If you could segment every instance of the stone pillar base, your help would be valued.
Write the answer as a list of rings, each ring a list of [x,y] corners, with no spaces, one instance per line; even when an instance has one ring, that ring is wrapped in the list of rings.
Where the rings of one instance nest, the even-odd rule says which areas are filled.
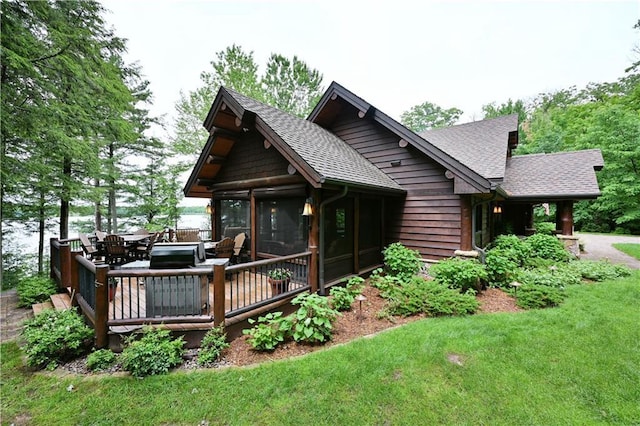
[[[562,243],[565,248],[577,258],[581,257],[580,256],[579,237],[572,235],[557,235],[558,238]]]
[[[461,250],[456,250],[454,253],[455,256],[458,257],[465,259],[478,259],[479,257],[479,252],[474,250],[467,251]]]

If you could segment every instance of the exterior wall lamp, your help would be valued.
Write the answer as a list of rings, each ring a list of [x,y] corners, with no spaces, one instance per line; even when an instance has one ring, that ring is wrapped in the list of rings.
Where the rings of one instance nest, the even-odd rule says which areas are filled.
[[[210,215],[213,213],[213,210],[210,202],[205,208],[205,212]]]
[[[493,212],[495,214],[501,214],[502,212],[502,207],[500,205],[496,205],[495,207],[494,205]]]
[[[313,201],[310,197],[306,199],[303,210],[302,215],[303,216],[313,216],[313,207],[312,205]]]

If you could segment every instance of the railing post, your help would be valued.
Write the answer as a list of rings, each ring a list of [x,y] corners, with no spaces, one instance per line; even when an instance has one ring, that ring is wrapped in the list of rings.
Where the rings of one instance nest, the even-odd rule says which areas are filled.
[[[68,242],[60,245],[60,286],[65,289],[71,286],[71,252],[70,245]]]
[[[96,265],[95,282],[96,287],[95,298],[95,322],[94,327],[96,338],[96,348],[105,348],[108,344],[108,307],[109,309],[108,295],[109,287],[107,274],[109,270],[109,265]]]
[[[77,254],[73,254],[71,262],[70,279],[71,297],[72,295],[71,302],[72,306],[78,306],[77,297],[79,290],[79,265],[76,259]]]
[[[224,265],[214,265],[213,270],[213,285],[214,289],[213,300],[213,306],[214,326],[219,326],[225,321],[225,274],[226,266]]]
[[[50,238],[50,245],[49,243],[50,251],[50,278],[57,282],[56,278],[55,269],[56,263],[55,261],[56,257],[54,254],[56,249],[54,246],[54,242],[58,239],[54,238]]]

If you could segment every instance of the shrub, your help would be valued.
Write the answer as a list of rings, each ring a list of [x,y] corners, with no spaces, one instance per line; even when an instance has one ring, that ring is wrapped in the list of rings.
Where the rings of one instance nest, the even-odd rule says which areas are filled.
[[[92,371],[105,371],[115,364],[116,360],[116,356],[111,350],[105,349],[101,349],[91,353],[87,358],[87,368]]]
[[[125,347],[121,355],[121,360],[123,369],[130,372],[134,377],[142,377],[166,373],[172,368],[182,363],[182,359],[184,342],[181,337],[172,340],[171,335],[169,330],[147,326],[143,329],[141,338],[136,340],[137,335],[133,335],[128,337],[125,342]]]
[[[487,279],[490,284],[497,286],[504,286],[511,282],[516,274],[519,266],[517,262],[514,258],[514,252],[510,250],[502,248],[495,248],[488,251],[485,260],[485,267],[487,274]]]
[[[416,277],[405,285],[398,287],[388,295],[389,302],[388,312],[393,315],[397,315],[408,316],[420,313],[424,313],[431,316],[450,315],[462,315],[471,314],[477,311],[479,305],[472,290],[462,293],[458,290],[449,288],[432,280],[427,280],[420,277]]]
[[[579,261],[571,262],[570,265],[571,269],[575,271],[583,278],[594,281],[602,281],[624,277],[630,275],[631,271],[626,265],[613,264],[607,261],[595,261],[581,260]]]
[[[497,249],[502,249],[508,254],[510,259],[517,263],[519,266],[523,265],[524,261],[530,256],[531,248],[526,242],[516,235],[499,235],[492,244],[492,248]]]
[[[243,329],[243,334],[250,336],[248,341],[256,351],[272,351],[288,336],[292,326],[291,317],[282,317],[282,312],[272,312],[258,318],[258,320],[249,319],[249,324],[256,324],[252,329]]]
[[[558,306],[565,298],[564,294],[560,289],[553,287],[542,285],[522,285],[518,291],[517,289],[517,305],[525,309],[535,309]]]
[[[526,243],[531,249],[531,255],[535,257],[539,257],[544,259],[548,259],[560,262],[568,261],[570,256],[568,251],[564,247],[557,237],[551,235],[535,234],[526,239]]]
[[[57,292],[57,288],[55,282],[46,276],[36,275],[21,279],[17,286],[18,302],[18,307],[30,307],[34,304],[43,302],[49,299],[49,297]]]
[[[25,328],[22,333],[25,340],[25,351],[27,358],[27,364],[32,367],[45,368],[51,370],[55,369],[59,363],[73,359],[88,352],[93,342],[93,332],[84,322],[83,318],[74,310],[69,309],[60,311],[46,310],[33,318],[25,322]]]
[[[551,222],[539,222],[535,224],[535,234],[551,235],[555,235],[556,228],[556,224]]]
[[[487,276],[486,270],[478,261],[469,259],[450,258],[439,262],[431,266],[429,270],[434,277],[435,281],[450,288],[455,288],[459,289],[463,292],[471,288],[479,291],[481,288],[481,281],[486,280]]]
[[[229,344],[226,339],[226,334],[223,327],[215,327],[209,330],[202,339],[200,350],[198,354],[198,365],[210,365],[218,360],[223,350],[229,347]]]
[[[523,269],[518,272],[516,280],[523,284],[536,285],[541,285],[563,289],[570,285],[577,285],[581,283],[581,279],[580,274],[566,266],[557,266],[553,265],[546,268],[540,268],[528,270]]]
[[[395,276],[387,275],[381,275],[382,269],[375,269],[370,278],[370,284],[374,287],[379,289],[382,297],[385,297],[385,294],[397,287],[403,284],[402,280]]]
[[[293,339],[297,342],[302,342],[313,343],[324,342],[332,338],[333,322],[340,313],[329,306],[329,300],[317,294],[310,294],[305,292],[292,299],[291,304],[300,306],[297,311],[293,314],[293,324],[292,333]]]
[[[348,280],[345,287],[332,287],[329,294],[333,297],[332,304],[333,308],[339,311],[345,311],[349,310],[357,295],[359,295],[362,291],[364,283],[364,279],[357,277],[353,277]]]
[[[419,272],[422,266],[422,261],[418,251],[416,250],[410,250],[400,243],[396,242],[391,244],[383,250],[385,268],[385,272],[390,275],[396,276],[403,281],[408,281]]]

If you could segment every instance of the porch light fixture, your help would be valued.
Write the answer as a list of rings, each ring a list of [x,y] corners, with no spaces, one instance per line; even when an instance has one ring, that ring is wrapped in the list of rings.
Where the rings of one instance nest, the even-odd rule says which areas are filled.
[[[494,205],[493,212],[495,214],[500,214],[502,213],[502,209],[500,205],[496,205],[495,207]]]
[[[213,213],[213,210],[210,202],[206,207],[205,210],[206,213],[210,215]]]
[[[313,201],[312,198],[307,198],[305,202],[302,214],[302,216],[313,216],[313,209],[312,205]]]

